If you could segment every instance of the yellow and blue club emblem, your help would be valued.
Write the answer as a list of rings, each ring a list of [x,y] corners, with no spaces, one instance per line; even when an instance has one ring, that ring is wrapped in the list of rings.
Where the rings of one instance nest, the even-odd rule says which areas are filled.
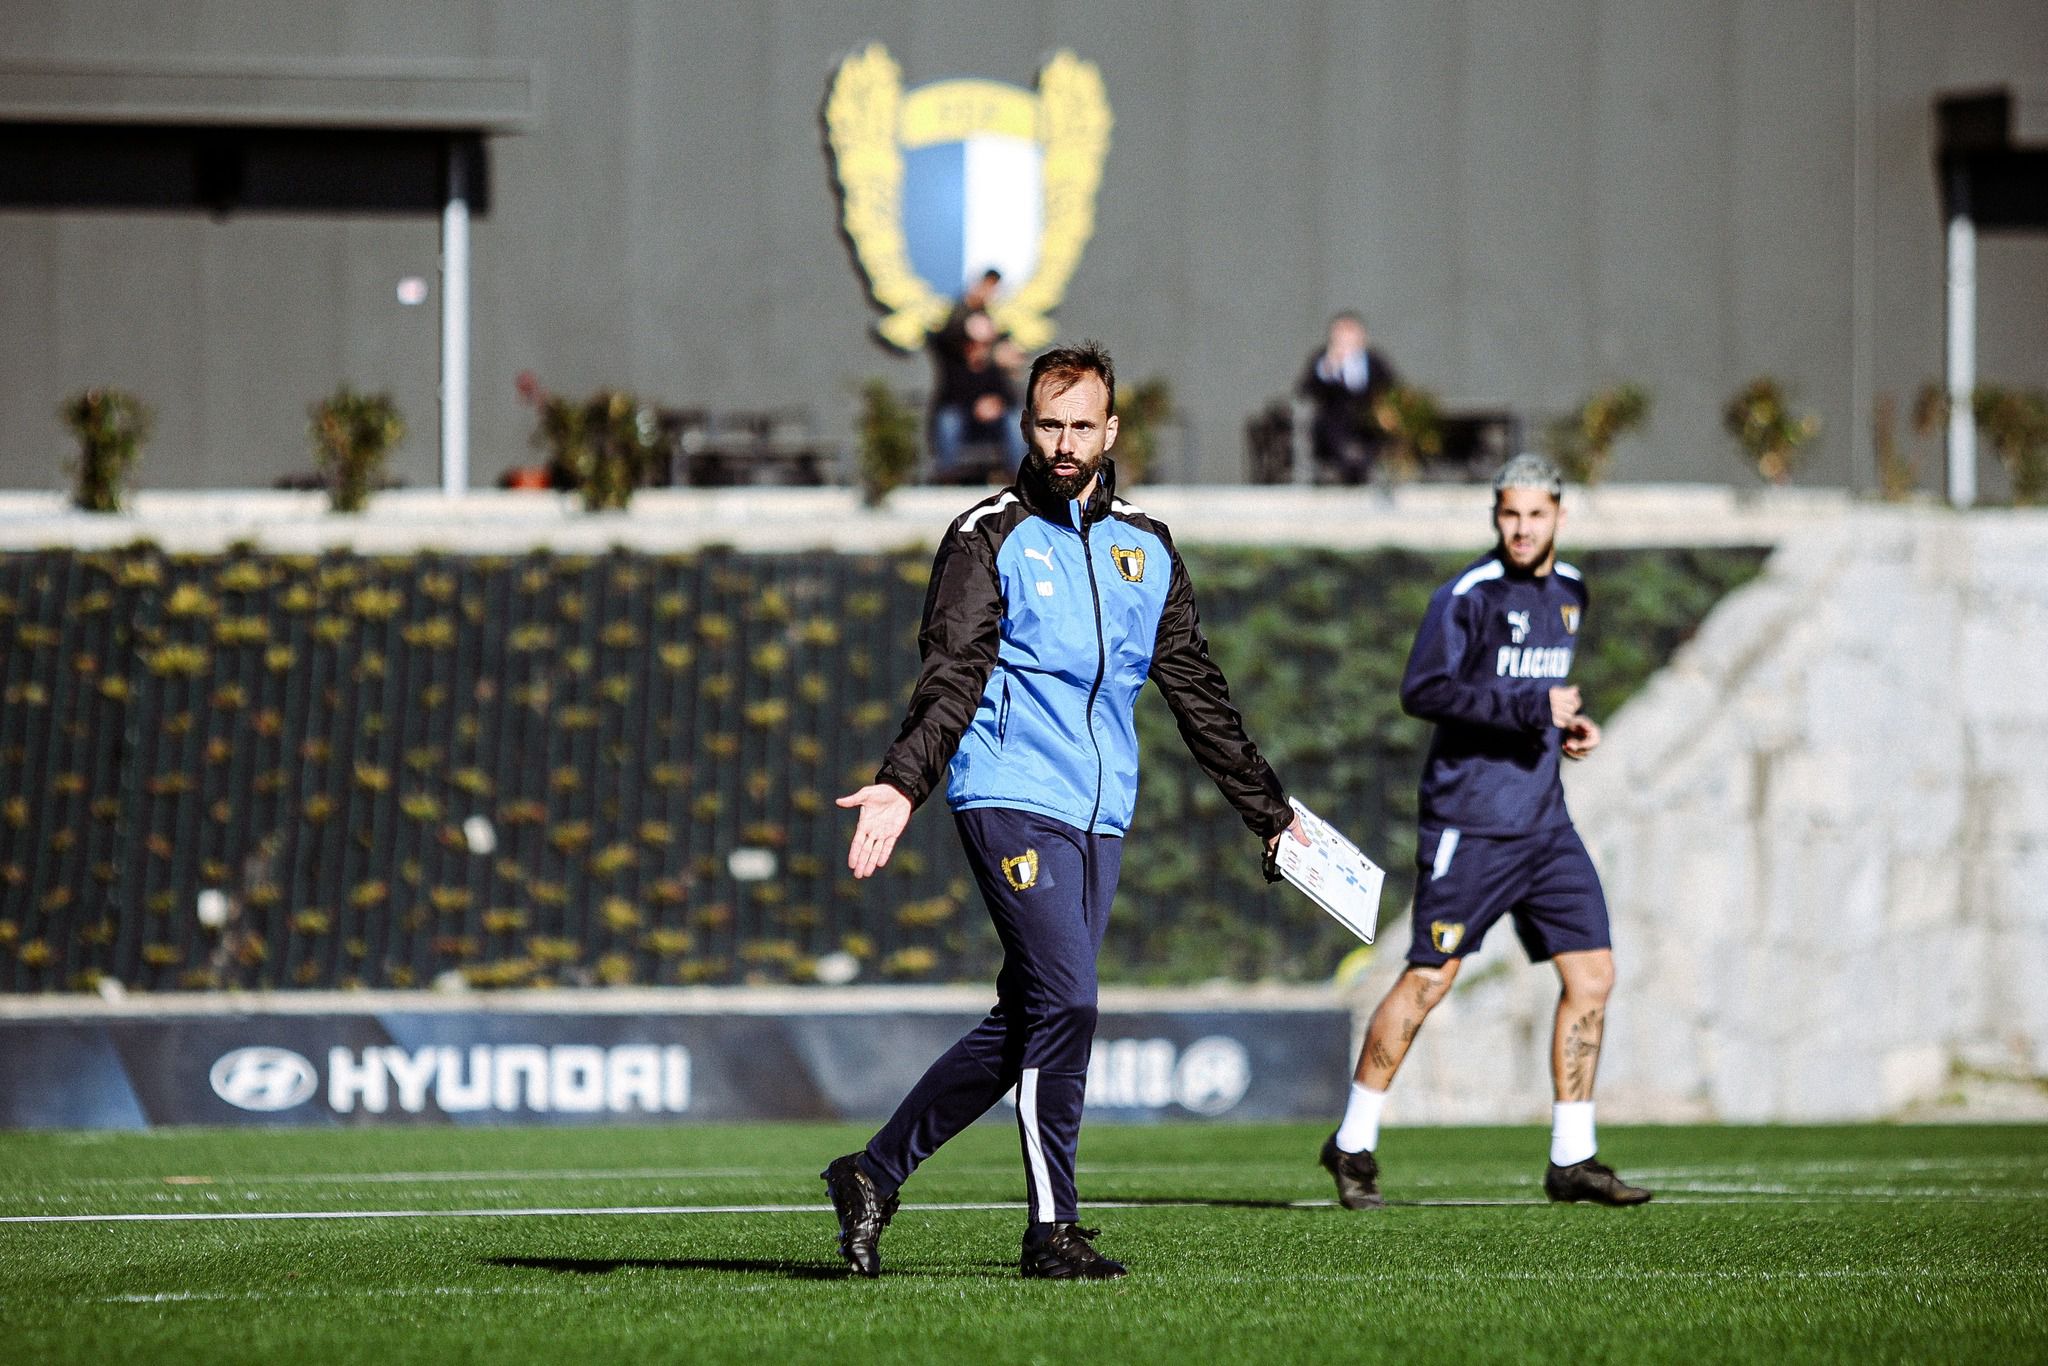
[[[904,90],[900,67],[881,44],[873,44],[845,58],[832,79],[822,119],[841,194],[842,225],[872,298],[888,313],[875,327],[884,341],[910,352],[944,321],[964,288],[991,268],[1003,274],[1004,291],[990,313],[1025,348],[1042,347],[1055,335],[1048,315],[1059,305],[1094,226],[1094,211],[1112,120],[1099,69],[1068,51],[1057,52],[1040,69],[1036,91],[982,79],[955,79]]]
[[[1010,887],[1016,891],[1028,890],[1036,884],[1039,871],[1039,857],[1034,847],[1019,855],[1000,859],[1002,871]]]

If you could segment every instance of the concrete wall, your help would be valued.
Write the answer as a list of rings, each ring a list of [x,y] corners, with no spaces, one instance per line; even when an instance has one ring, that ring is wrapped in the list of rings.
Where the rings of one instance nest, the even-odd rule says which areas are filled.
[[[1611,900],[1619,974],[1600,1071],[1602,1114],[1610,1119],[1815,1120],[1962,1114],[2048,1115],[2048,769],[2048,699],[2039,682],[2048,654],[2048,516],[1859,509],[1826,517],[1782,543],[1760,579],[1721,603],[1698,636],[1608,725],[1603,752],[1569,773],[1568,797]],[[1546,1112],[1554,973],[1528,967],[1505,929],[1491,937],[1421,1036],[1389,1104],[1390,1121],[1534,1119]],[[1361,988],[1367,1009],[1399,969],[1397,946]]]
[[[842,434],[847,381],[875,373],[916,386],[925,369],[865,339],[872,318],[839,238],[816,116],[833,63],[859,42],[885,41],[914,85],[962,73],[1028,84],[1043,53],[1064,45],[1101,64],[1117,121],[1093,240],[1058,319],[1065,334],[1104,338],[1129,375],[1170,377],[1191,418],[1190,477],[1241,478],[1243,419],[1288,384],[1333,308],[1358,305],[1402,368],[1452,401],[1557,411],[1597,384],[1634,377],[1657,391],[1655,430],[1623,450],[1621,478],[1748,479],[1718,431],[1720,401],[1759,371],[1787,377],[1829,424],[1807,479],[1869,486],[1868,404],[1881,390],[1905,394],[1941,369],[1941,244],[1932,165],[1931,100],[1940,89],[2038,81],[2048,52],[2048,9],[2030,0],[1743,0],[1450,0],[1437,4],[1137,0],[1124,4],[773,0],[745,6],[666,0],[281,3],[275,0],[8,0],[0,57],[515,59],[540,63],[546,92],[538,130],[493,142],[494,213],[476,229],[475,475],[526,461],[529,424],[511,386],[524,368],[567,392],[615,382],[677,404],[807,404]],[[401,275],[434,276],[439,244],[431,220],[20,212],[0,213],[0,487],[55,487],[68,442],[52,412],[61,395],[95,382],[140,389],[162,418],[143,476],[156,486],[255,485],[304,466],[303,407],[340,381],[393,389],[414,422],[399,471],[416,485],[434,480],[436,317],[393,299]],[[1986,241],[1981,336],[1987,378],[2048,382],[2048,240]]]

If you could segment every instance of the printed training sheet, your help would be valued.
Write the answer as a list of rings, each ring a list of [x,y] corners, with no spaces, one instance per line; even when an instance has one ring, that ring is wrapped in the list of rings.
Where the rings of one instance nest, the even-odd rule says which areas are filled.
[[[1275,862],[1281,874],[1368,945],[1374,941],[1384,874],[1356,845],[1296,799],[1291,803],[1310,842],[1306,847],[1285,833],[1279,841]]]

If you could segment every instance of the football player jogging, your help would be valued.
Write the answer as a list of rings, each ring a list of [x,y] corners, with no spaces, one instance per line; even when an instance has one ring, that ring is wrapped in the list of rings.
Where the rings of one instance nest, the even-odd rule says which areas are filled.
[[[1580,689],[1566,683],[1588,596],[1578,570],[1556,559],[1555,538],[1562,519],[1562,477],[1548,460],[1524,453],[1509,461],[1494,483],[1495,548],[1434,593],[1413,645],[1400,692],[1404,710],[1436,726],[1421,782],[1414,925],[1407,967],[1369,1021],[1342,1123],[1319,1154],[1346,1209],[1380,1207],[1376,1150],[1385,1095],[1422,1024],[1496,921],[1507,914],[1532,962],[1553,961],[1562,984],[1550,1053],[1555,1099],[1545,1191],[1551,1200],[1634,1206],[1652,1198],[1596,1160],[1594,1082],[1614,975],[1607,910],[1598,876],[1565,808],[1558,759],[1585,759],[1601,742],[1600,728],[1581,711]]]
[[[1133,707],[1147,677],[1158,684],[1193,755],[1269,850],[1290,827],[1305,842],[1279,781],[1247,736],[1198,623],[1189,576],[1164,526],[1114,494],[1115,380],[1110,357],[1093,343],[1044,353],[1030,369],[1021,423],[1030,449],[1015,484],[966,511],[944,534],[933,566],[919,640],[923,664],[900,734],[885,754],[875,782],[837,801],[860,812],[847,863],[857,879],[886,865],[914,810],[940,783],[1004,951],[994,1009],[931,1066],[864,1150],[835,1159],[822,1173],[839,1219],[841,1253],[860,1275],[880,1274],[879,1239],[897,1208],[899,1190],[923,1160],[1014,1090],[1030,1211],[1019,1264],[1025,1278],[1094,1279],[1124,1276],[1126,1268],[1094,1248],[1099,1231],[1079,1227],[1074,1163],[1097,1007],[1097,964],[1137,792],[1138,758]]]

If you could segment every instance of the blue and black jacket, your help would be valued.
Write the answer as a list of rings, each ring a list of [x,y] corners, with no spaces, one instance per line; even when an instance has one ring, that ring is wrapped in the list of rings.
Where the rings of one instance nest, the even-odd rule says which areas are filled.
[[[1164,525],[1114,495],[1114,467],[1106,457],[1086,505],[1054,494],[1028,459],[1015,484],[968,510],[949,527],[935,557],[919,638],[923,664],[905,722],[876,775],[920,805],[946,775],[948,805],[958,810],[1000,806],[1039,813],[1093,834],[1123,835],[1132,820],[1138,784],[1138,750],[1133,711],[1146,679],[1157,682],[1193,755],[1254,832],[1266,839],[1284,830],[1293,818],[1283,788],[1246,733],[1199,626],[1190,579]]]
[[[1566,685],[1589,597],[1578,570],[1560,560],[1542,577],[1511,570],[1497,551],[1480,558],[1434,593],[1414,642],[1400,690],[1404,711],[1436,724],[1420,786],[1420,815],[1422,827],[1495,837],[1533,834],[1570,822],[1558,773],[1563,734],[1553,723],[1548,690]]]

